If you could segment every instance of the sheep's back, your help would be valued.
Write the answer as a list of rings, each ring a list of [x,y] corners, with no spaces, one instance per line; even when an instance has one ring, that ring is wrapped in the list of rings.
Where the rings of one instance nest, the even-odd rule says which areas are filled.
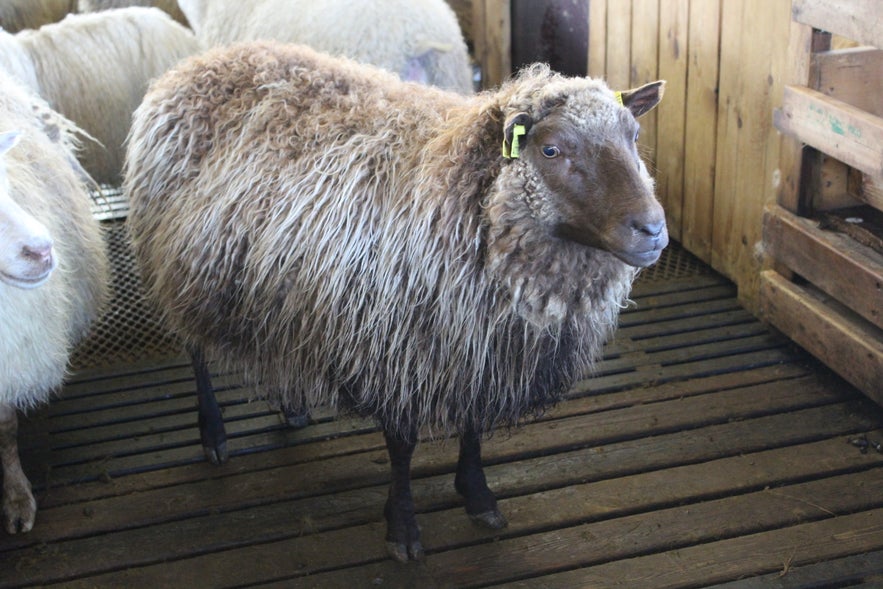
[[[141,101],[150,81],[182,58],[197,52],[198,44],[194,34],[157,8],[132,7],[93,13],[68,15],[63,21],[45,26],[39,30],[19,33],[16,38],[29,55],[39,84],[38,91],[52,107],[76,123],[98,141],[85,143],[80,154],[81,161],[96,181],[116,185],[120,183],[124,156],[123,144],[127,135],[132,113]]]

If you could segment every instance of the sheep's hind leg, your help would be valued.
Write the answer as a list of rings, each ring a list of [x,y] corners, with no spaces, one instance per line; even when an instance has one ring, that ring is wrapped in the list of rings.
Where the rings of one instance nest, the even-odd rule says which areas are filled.
[[[30,531],[34,525],[37,508],[36,502],[33,496],[30,484],[21,467],[18,451],[17,440],[18,421],[15,407],[4,403],[0,403],[0,462],[2,462],[3,484],[2,510],[5,529],[11,534]]]
[[[283,414],[288,425],[293,429],[302,429],[308,426],[310,423],[311,416],[309,410],[305,408],[297,408],[285,407],[283,410]]]
[[[455,487],[457,491],[465,500],[465,508],[467,513],[473,521],[491,529],[503,529],[509,524],[498,508],[496,499],[492,491],[488,487],[482,465],[480,434],[470,430],[461,434],[459,458],[455,480]]]
[[[188,351],[191,357],[197,389],[198,403],[198,423],[202,445],[207,459],[214,464],[223,464],[229,459],[226,434],[222,414],[214,393],[209,372],[201,349],[194,347],[188,347]]]
[[[420,560],[424,558],[424,552],[420,539],[420,532],[416,520],[410,482],[410,465],[417,438],[416,433],[411,433],[403,439],[385,431],[386,442],[391,464],[392,479],[385,508],[385,515],[387,522],[387,532],[386,541],[389,554],[397,561],[404,562],[411,560]]]

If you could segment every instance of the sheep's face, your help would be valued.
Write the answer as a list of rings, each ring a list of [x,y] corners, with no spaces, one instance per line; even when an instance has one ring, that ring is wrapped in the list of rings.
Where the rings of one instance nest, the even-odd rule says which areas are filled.
[[[608,100],[602,106],[610,110],[609,116],[591,118],[590,126],[573,114],[572,107],[566,104],[552,108],[548,114],[530,126],[521,155],[541,184],[541,204],[537,213],[555,237],[608,251],[626,263],[638,267],[648,266],[657,260],[668,241],[664,212],[654,193],[654,183],[639,155],[636,143],[640,126],[635,117],[655,106],[661,96],[661,83],[638,89],[632,97],[625,93],[622,107]]]
[[[15,146],[19,138],[19,133],[15,132],[0,133],[0,282],[19,288],[29,289],[38,287],[48,279],[57,264],[53,252],[53,242],[46,227],[35,219],[13,200],[10,194],[10,186],[7,176],[4,158],[7,151]]]

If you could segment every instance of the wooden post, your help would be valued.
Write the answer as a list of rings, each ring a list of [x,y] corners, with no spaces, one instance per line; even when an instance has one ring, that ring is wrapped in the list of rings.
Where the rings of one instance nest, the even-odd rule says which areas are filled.
[[[475,54],[481,68],[482,76],[482,88],[487,89],[498,85],[511,74],[511,31],[510,0],[475,0],[473,4],[473,34],[475,45]]]

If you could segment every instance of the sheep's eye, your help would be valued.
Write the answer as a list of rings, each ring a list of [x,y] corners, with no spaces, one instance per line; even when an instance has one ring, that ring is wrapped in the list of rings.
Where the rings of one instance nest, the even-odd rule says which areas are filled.
[[[560,153],[560,149],[556,146],[551,145],[547,145],[542,147],[542,154],[547,158],[556,158]]]

